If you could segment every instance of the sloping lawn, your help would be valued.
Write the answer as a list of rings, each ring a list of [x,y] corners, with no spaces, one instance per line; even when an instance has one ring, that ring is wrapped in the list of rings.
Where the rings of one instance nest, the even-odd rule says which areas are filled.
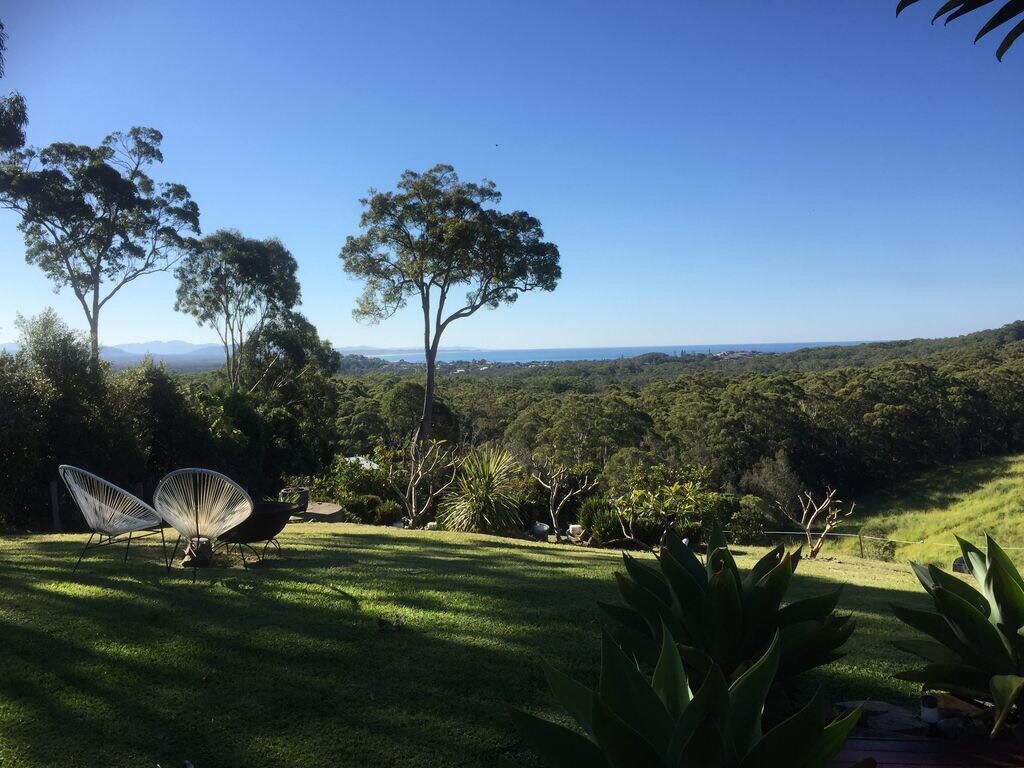
[[[493,766],[500,754],[518,755],[518,743],[505,714],[506,705],[555,712],[537,663],[542,656],[585,681],[595,680],[598,658],[595,599],[617,599],[612,574],[620,562],[618,553],[456,534],[415,532],[340,524],[293,525],[281,539],[286,556],[245,572],[239,567],[207,569],[193,586],[190,571],[164,572],[151,539],[135,547],[124,570],[119,553],[107,549],[88,554],[76,578],[69,575],[84,536],[34,536],[0,541],[0,764],[8,768],[157,766],[180,768],[187,759],[198,768],[358,766]],[[903,632],[885,607],[889,599],[925,602],[906,566],[852,561],[801,564],[794,592],[807,595],[838,582],[849,582],[841,605],[856,612],[861,626],[848,646],[850,656],[806,683],[823,682],[837,698],[907,698],[913,690],[889,677],[908,660],[886,645],[890,636]],[[405,621],[400,631],[378,629],[378,617]],[[739,557],[742,568],[752,564],[752,553]]]
[[[985,533],[992,535],[1020,565],[1024,559],[1024,458],[1021,454],[968,461],[932,471],[887,491],[871,495],[858,501],[855,516],[840,531],[850,533],[859,529],[876,536],[917,543],[895,545],[895,561],[913,560],[936,563],[948,571],[954,558],[961,555],[954,533],[985,549]],[[858,540],[846,538],[832,545],[834,549],[850,553],[857,552]],[[868,555],[872,546],[868,541]]]

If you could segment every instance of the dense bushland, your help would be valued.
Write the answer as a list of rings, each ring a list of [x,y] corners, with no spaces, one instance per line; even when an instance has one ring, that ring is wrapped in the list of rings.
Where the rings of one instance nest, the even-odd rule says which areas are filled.
[[[698,367],[669,378],[650,375],[650,364],[638,362],[635,376],[607,376],[609,363],[538,368],[527,375],[442,375],[432,425],[456,460],[472,447],[487,444],[508,448],[523,468],[513,473],[523,524],[546,517],[547,495],[530,478],[539,457],[600,483],[568,505],[560,525],[572,523],[581,502],[598,538],[614,537],[617,523],[633,515],[646,540],[670,526],[685,533],[736,515],[754,538],[778,504],[792,503],[793,490],[834,485],[848,498],[912,477],[929,468],[972,458],[1024,451],[1024,345],[1015,326],[950,342],[908,342],[922,354],[910,359],[884,360],[890,350],[908,345],[874,345],[885,354],[871,360],[861,347],[844,352],[856,365],[799,371],[818,350],[716,367]],[[183,376],[152,365],[115,371],[91,361],[87,344],[49,313],[22,325],[22,353],[0,356],[0,513],[9,525],[37,524],[48,515],[47,485],[60,463],[77,463],[123,484],[154,478],[175,467],[198,464],[226,471],[259,495],[273,493],[291,477],[312,478],[322,496],[338,500],[358,518],[377,523],[395,520],[401,495],[400,460],[419,419],[424,390],[416,378],[386,371],[337,376],[338,358],[309,330],[304,341],[254,340],[249,366],[270,365],[271,378],[252,374],[253,387],[231,387],[222,372]],[[374,457],[381,466],[368,480],[342,458],[356,456]],[[477,481],[459,474],[451,488],[467,488]],[[743,494],[760,495],[768,506],[741,500]],[[829,361],[843,363],[842,349],[829,351]],[[756,363],[776,370],[746,370]]]

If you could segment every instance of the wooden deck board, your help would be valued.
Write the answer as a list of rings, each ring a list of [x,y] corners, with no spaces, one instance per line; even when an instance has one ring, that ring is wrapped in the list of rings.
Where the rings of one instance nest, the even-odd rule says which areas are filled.
[[[1024,749],[1011,744],[1001,743],[972,742],[968,743],[950,740],[853,738],[848,741],[840,755],[831,763],[831,768],[845,768],[858,761],[868,757],[876,758],[879,768],[1021,768],[1024,764]]]

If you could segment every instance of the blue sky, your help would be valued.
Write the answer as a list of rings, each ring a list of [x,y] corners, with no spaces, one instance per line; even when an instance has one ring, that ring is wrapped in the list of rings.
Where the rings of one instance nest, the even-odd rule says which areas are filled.
[[[481,312],[450,327],[444,344],[494,348],[875,339],[959,334],[1024,318],[1022,257],[1024,40],[999,65],[993,54],[998,38],[970,44],[982,20],[972,15],[945,28],[927,23],[937,3],[922,2],[896,20],[893,0],[788,0],[784,3],[614,2],[78,2],[7,0],[1,15],[10,36],[5,90],[19,89],[28,99],[31,144],[65,140],[94,144],[110,131],[146,124],[163,130],[165,162],[155,175],[186,184],[200,206],[204,233],[231,226],[255,237],[279,236],[299,260],[306,315],[337,345],[414,346],[422,336],[418,318],[410,310],[376,327],[353,322],[350,312],[360,286],[343,275],[337,253],[346,235],[357,232],[360,198],[369,187],[392,188],[402,171],[448,161],[467,179],[492,178],[504,194],[503,207],[527,209],[562,250],[563,279],[555,293],[524,296],[515,306]],[[164,275],[139,280],[110,302],[101,317],[101,344],[156,339],[212,340],[212,334],[173,310],[174,279]],[[52,306],[77,327],[86,325],[71,294],[55,295],[40,270],[25,264],[15,215],[0,211],[0,341],[14,339],[13,317]]]

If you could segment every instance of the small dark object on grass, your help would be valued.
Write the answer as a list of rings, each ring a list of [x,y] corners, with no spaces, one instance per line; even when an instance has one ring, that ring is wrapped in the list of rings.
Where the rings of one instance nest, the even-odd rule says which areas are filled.
[[[393,621],[383,618],[377,618],[377,627],[379,631],[390,630],[397,631],[401,629],[405,626],[405,621],[401,617],[396,615]]]
[[[962,573],[969,574],[970,571],[963,556],[955,558],[952,564],[952,571],[955,573]]]

